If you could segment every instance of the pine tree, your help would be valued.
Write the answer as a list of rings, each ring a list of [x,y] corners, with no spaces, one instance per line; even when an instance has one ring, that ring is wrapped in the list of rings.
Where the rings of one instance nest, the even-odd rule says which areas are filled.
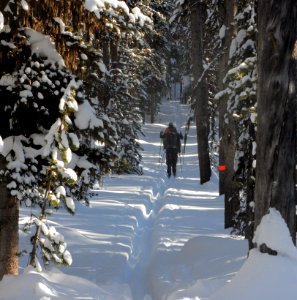
[[[219,92],[215,97],[222,103],[221,110],[221,140],[220,161],[227,166],[227,170],[221,176],[221,192],[225,194],[225,227],[233,227],[235,232],[246,235],[251,240],[252,236],[253,212],[253,208],[252,204],[253,200],[254,172],[253,161],[255,157],[255,113],[256,91],[256,72],[255,68],[256,64],[255,31],[256,25],[254,3],[251,1],[239,1],[236,6],[237,13],[233,17],[229,15],[229,27],[232,23],[232,29],[234,36],[231,42],[229,34],[227,37],[229,39],[228,56],[228,71],[225,76],[224,80],[226,87],[223,91]]]
[[[0,94],[5,102],[0,110],[1,130],[0,134],[4,141],[1,160],[2,190],[9,189],[10,193],[3,193],[6,197],[3,202],[4,207],[11,207],[8,220],[5,212],[0,214],[14,232],[9,235],[17,237],[18,201],[23,205],[40,207],[40,213],[32,218],[26,229],[36,228],[32,241],[31,264],[39,268],[38,250],[46,262],[53,261],[59,264],[71,264],[71,256],[67,249],[64,239],[54,228],[47,226],[47,218],[54,208],[64,207],[71,213],[75,213],[75,199],[88,203],[88,189],[92,184],[114,168],[116,162],[128,157],[135,157],[134,161],[128,161],[128,170],[139,165],[139,146],[135,140],[140,130],[134,111],[131,115],[131,106],[120,102],[120,96],[126,95],[126,100],[132,100],[128,92],[131,87],[125,82],[133,82],[131,71],[129,79],[122,75],[121,67],[115,59],[117,51],[113,51],[110,56],[114,65],[109,70],[105,65],[103,59],[104,42],[103,35],[108,35],[113,46],[125,32],[131,36],[136,35],[146,28],[150,30],[153,22],[136,7],[130,8],[122,1],[103,1],[101,5],[88,1],[64,1],[56,2],[36,1],[9,2],[2,10],[5,26],[1,26],[1,42]],[[17,239],[13,237],[11,245],[1,245],[1,277],[6,273],[13,273],[7,266],[17,266]]]

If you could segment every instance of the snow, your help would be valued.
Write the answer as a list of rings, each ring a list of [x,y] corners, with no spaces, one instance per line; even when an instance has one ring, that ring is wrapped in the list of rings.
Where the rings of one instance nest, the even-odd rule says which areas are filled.
[[[121,9],[123,13],[129,17],[131,23],[135,23],[137,21],[142,28],[146,22],[147,23],[151,25],[152,21],[148,16],[144,15],[138,7],[134,7],[130,13],[130,10],[125,1],[111,0],[85,0],[84,6],[86,10],[87,10],[94,13],[98,19],[99,18],[101,17],[101,12],[106,11],[108,11],[111,16],[115,16],[118,14],[111,9],[109,8],[117,9]]]
[[[10,74],[6,74],[2,76],[0,80],[0,85],[3,86],[14,86],[15,83],[17,79],[13,76],[10,75]]]
[[[2,153],[4,147],[4,143],[2,138],[0,135],[0,153]]]
[[[79,140],[76,134],[72,133],[70,133],[68,134],[71,141],[73,147],[77,149],[79,148]]]
[[[140,25],[141,26],[143,27],[146,22],[150,23],[152,22],[150,18],[144,15],[138,7],[134,7],[132,10],[132,12],[136,21],[138,21]]]
[[[26,28],[25,31],[26,35],[28,35],[31,46],[32,52],[36,54],[38,56],[42,56],[47,57],[48,61],[52,63],[58,63],[59,67],[64,67],[65,65],[64,61],[62,57],[56,50],[56,49],[49,36],[47,36],[30,28]]]
[[[4,17],[1,11],[0,12],[0,32],[3,30],[4,26]]]
[[[29,97],[33,97],[33,93],[29,90],[24,90],[20,92],[19,95],[21,97],[25,98]]]
[[[86,0],[85,3],[85,9],[86,9],[91,12],[94,12],[98,18],[100,17],[99,8],[103,8],[104,6],[104,2],[101,0]]]
[[[62,34],[66,32],[65,31],[66,26],[62,19],[61,19],[57,17],[52,18],[59,24],[60,28],[60,30]]]
[[[1,44],[4,46],[6,46],[12,49],[16,49],[17,47],[12,43],[4,41],[6,40],[1,40]]]
[[[242,45],[247,35],[246,30],[242,29],[241,29],[233,39],[230,46],[229,53],[229,59],[233,59],[232,58],[235,54],[237,49],[240,47],[244,47],[244,49],[250,46],[250,47],[254,47],[253,44],[254,43],[250,40],[247,41],[245,46]]]
[[[88,56],[86,54],[82,53],[81,55],[81,59],[85,61],[88,60]]]
[[[234,38],[233,38],[230,46],[229,53],[229,59],[233,59],[232,58],[236,52],[238,46],[236,37]]]
[[[68,208],[73,212],[75,212],[75,204],[72,198],[70,197],[66,197],[66,200],[65,198],[67,208]]]
[[[63,186],[59,186],[59,188],[58,186],[55,192],[56,192],[58,198],[60,198],[60,196],[62,196],[66,197],[66,191],[64,187]]]
[[[66,107],[70,110],[74,112],[75,112],[78,110],[78,106],[77,102],[71,94],[73,88],[74,89],[78,89],[80,84],[80,82],[76,82],[75,79],[72,79],[65,90],[64,91],[64,95],[61,97],[59,107],[60,111],[66,110],[65,109]]]
[[[240,46],[246,37],[246,30],[242,29],[240,30],[238,31],[240,32],[238,32],[236,37],[238,45]]]
[[[274,208],[270,208],[269,214],[265,215],[261,221],[261,225],[256,229],[255,234],[253,241],[255,243],[259,246],[264,243],[270,248],[276,251],[283,256],[289,257],[297,261],[297,252],[295,246],[294,246],[288,229],[283,219],[278,211]]]
[[[69,251],[67,249],[63,254],[63,259],[68,263],[66,264],[71,265],[72,263],[72,257]]]
[[[108,71],[105,64],[101,62],[97,62],[97,64],[100,70],[103,74],[108,73]]]
[[[75,114],[75,120],[74,122],[77,127],[82,130],[90,128],[90,129],[99,128],[97,127],[103,128],[103,122],[102,120],[97,118],[94,109],[90,104],[88,101],[84,101],[83,104],[79,105],[78,111]]]
[[[3,142],[3,146],[2,151],[1,150],[2,155],[6,157],[11,152],[13,152],[15,157],[15,161],[13,162],[11,162],[11,167],[19,168],[21,165],[25,160],[25,156],[22,150],[24,148],[21,146],[21,142],[23,137],[21,136],[14,136],[16,137],[11,136],[6,138],[5,138]]]
[[[169,121],[174,122],[183,133],[190,109],[176,101],[167,101],[163,100],[156,124],[144,124],[145,136],[139,141],[143,148],[143,175],[111,175],[105,178],[103,183],[97,183],[90,193],[90,207],[86,207],[79,203],[75,203],[75,216],[71,216],[61,209],[56,212],[45,222],[49,234],[58,242],[67,242],[67,249],[62,258],[72,266],[56,268],[52,264],[39,273],[28,266],[28,255],[20,256],[20,276],[5,276],[0,285],[0,300],[71,299],[128,300],[268,300],[295,300],[297,293],[297,268],[296,249],[290,238],[285,224],[276,210],[272,209],[257,229],[254,242],[258,244],[264,243],[280,253],[276,256],[261,253],[257,248],[248,253],[247,241],[240,238],[232,238],[229,231],[224,229],[224,198],[218,195],[218,175],[214,169],[210,183],[200,185],[197,158],[196,132],[194,127],[190,128],[185,154],[179,161],[177,177],[168,179],[165,172],[164,157],[160,147],[159,132],[165,128]],[[20,250],[32,251],[28,235],[20,230]],[[20,228],[26,223],[34,208],[21,207]],[[58,188],[55,193],[66,195],[65,191]]]
[[[74,170],[73,170],[69,168],[65,168],[62,173],[63,174],[61,174],[63,178],[68,179],[75,182],[76,180],[77,182],[77,175]]]
[[[27,11],[29,10],[29,6],[27,2],[25,0],[21,0],[21,4],[23,9]]]
[[[219,31],[219,38],[222,39],[224,38],[226,33],[226,29],[227,29],[225,25],[222,25]]]
[[[240,292],[240,300],[259,299],[267,299],[272,300],[287,299],[296,299],[297,291],[296,283],[297,279],[297,254],[296,247],[294,246],[287,227],[279,212],[275,209],[271,208],[269,214],[263,217],[261,223],[256,230],[253,242],[257,243],[258,246],[264,243],[270,248],[278,252],[277,256],[260,253],[257,248],[250,251],[248,259],[232,281],[208,300],[229,300],[238,298]]]
[[[58,120],[52,125],[50,129],[46,135],[44,139],[46,142],[46,143],[43,149],[43,156],[49,156],[52,152],[52,156],[54,160],[56,160],[57,152],[54,146],[53,146],[56,134],[61,127],[61,121],[60,119],[56,119]]]

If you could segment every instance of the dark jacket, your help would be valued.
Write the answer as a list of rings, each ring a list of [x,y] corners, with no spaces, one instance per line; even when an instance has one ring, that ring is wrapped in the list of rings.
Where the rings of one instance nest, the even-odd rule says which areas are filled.
[[[160,137],[163,141],[163,145],[165,150],[172,149],[176,149],[178,154],[181,150],[181,140],[183,137],[181,133],[178,133],[175,127],[167,127],[165,130],[160,132]]]

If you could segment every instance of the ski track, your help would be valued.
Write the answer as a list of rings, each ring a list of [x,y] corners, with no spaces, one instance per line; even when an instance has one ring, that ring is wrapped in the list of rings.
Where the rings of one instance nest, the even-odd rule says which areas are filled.
[[[192,169],[197,178],[190,178],[187,187],[187,180],[182,175],[182,167],[179,161],[177,178],[167,179],[165,170],[166,166],[164,156],[162,165],[156,163],[162,152],[160,145],[155,144],[152,148],[152,141],[147,141],[145,137],[143,170],[144,176],[120,176],[116,182],[122,181],[122,186],[114,186],[112,178],[106,180],[104,189],[97,192],[97,197],[92,200],[92,206],[96,205],[106,198],[107,192],[122,191],[127,198],[127,186],[133,186],[129,181],[134,182],[136,191],[131,193],[130,197],[122,200],[125,208],[118,212],[118,217],[134,215],[136,217],[132,232],[126,232],[128,239],[124,243],[128,249],[127,260],[121,267],[131,288],[133,300],[151,299],[156,300],[163,299],[175,286],[171,282],[178,281],[166,278],[166,270],[158,269],[158,261],[166,258],[170,264],[170,257],[179,252],[185,243],[191,238],[198,235],[197,222],[191,219],[192,211],[197,206],[197,200],[200,200],[199,205],[209,207],[209,200],[216,198],[218,193],[209,194],[208,187],[204,193],[202,186],[200,198],[194,191],[188,190],[193,185],[192,180],[197,180],[197,191],[199,187],[198,174],[198,167],[196,163],[187,167]],[[179,104],[179,101],[164,101],[161,106],[159,116],[155,124],[146,124],[144,131],[158,135],[160,131],[166,127],[169,121],[173,121],[180,130],[184,133],[184,126],[188,117],[188,106]],[[195,127],[190,129],[188,140],[189,156],[192,161],[192,155],[197,155]],[[182,207],[181,200],[188,196],[187,204]],[[154,138],[153,142],[159,138],[148,134],[147,138]],[[169,231],[172,236],[167,236]],[[190,212],[188,217],[186,211]],[[222,213],[219,209],[217,213]],[[97,277],[97,282],[101,280]],[[99,211],[100,215],[104,213]]]
[[[218,196],[216,180],[202,186],[199,183],[196,135],[195,127],[190,128],[186,149],[185,157],[177,163],[177,177],[168,179],[165,171],[166,167],[165,160],[161,165],[159,162],[161,151],[159,140],[159,132],[167,126],[172,120],[183,133],[188,116],[189,108],[178,101],[168,101],[164,100],[161,105],[159,114],[155,124],[144,124],[144,131],[146,135],[140,142],[144,148],[143,157],[143,175],[123,175],[106,178],[103,186],[92,191],[92,196],[90,202],[91,209],[78,204],[75,218],[69,218],[66,212],[57,214],[49,221],[54,224],[63,224],[63,228],[58,228],[69,242],[69,247],[73,257],[73,265],[69,268],[62,268],[63,272],[71,274],[76,269],[75,273],[79,272],[85,278],[101,286],[114,286],[115,282],[124,292],[125,286],[129,285],[132,292],[131,300],[165,300],[172,290],[189,283],[181,282],[178,273],[188,272],[184,270],[172,269],[171,260],[178,255],[183,246],[192,238],[209,231],[209,235],[216,234],[214,228],[223,228],[223,224],[214,224],[213,228],[203,228],[204,220],[214,214],[223,214],[222,204],[215,200]],[[89,220],[85,219],[83,210],[88,210]],[[187,177],[183,177],[183,168],[187,168]],[[87,259],[80,261],[80,255],[87,255]],[[95,231],[93,224],[99,224]],[[224,220],[220,217],[214,220]],[[82,223],[84,230],[80,230]]]

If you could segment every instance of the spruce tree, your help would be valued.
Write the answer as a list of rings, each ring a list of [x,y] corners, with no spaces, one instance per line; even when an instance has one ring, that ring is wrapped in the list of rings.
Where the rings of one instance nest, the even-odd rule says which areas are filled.
[[[30,263],[40,269],[39,257],[40,253],[45,262],[53,261],[59,264],[71,264],[71,256],[67,249],[64,239],[54,228],[47,225],[47,219],[54,209],[64,206],[70,213],[75,214],[75,200],[88,203],[88,190],[93,184],[115,168],[116,163],[124,160],[128,162],[124,170],[131,170],[139,165],[139,146],[136,141],[140,128],[134,113],[129,106],[121,102],[120,96],[125,95],[127,100],[131,100],[129,93],[130,86],[125,83],[133,81],[133,72],[129,73],[129,79],[122,75],[121,65],[112,58],[113,67],[109,69],[104,63],[103,57],[104,43],[103,35],[110,36],[110,44],[114,45],[124,34],[137,35],[143,30],[152,30],[152,20],[137,7],[128,7],[124,1],[102,1],[102,5],[91,1],[63,1],[56,2],[36,1],[9,2],[3,7],[4,25],[1,19],[1,39],[0,96],[5,102],[0,111],[2,125],[0,134],[4,141],[1,159],[1,189],[5,198],[1,203],[11,211],[1,213],[1,223],[6,221],[12,241],[7,245],[1,243],[0,276],[17,271],[17,239],[18,203],[32,207],[40,208],[39,213],[32,217],[25,229],[31,230],[33,246]],[[5,232],[1,230],[1,239],[8,241],[5,237]],[[6,266],[15,266],[13,271]]]

